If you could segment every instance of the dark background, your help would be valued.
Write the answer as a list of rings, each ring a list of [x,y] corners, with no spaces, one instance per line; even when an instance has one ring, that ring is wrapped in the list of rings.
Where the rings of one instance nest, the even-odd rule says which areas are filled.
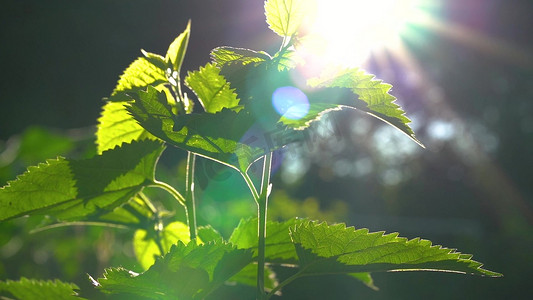
[[[530,283],[533,273],[533,180],[531,169],[533,165],[533,1],[454,0],[432,2],[442,4],[435,14],[445,26],[413,28],[417,35],[404,41],[416,65],[405,65],[391,54],[385,66],[374,56],[366,68],[394,86],[393,91],[411,119],[418,137],[427,146],[424,150],[379,122],[351,112],[336,113],[328,118],[324,128],[316,127],[312,142],[291,147],[283,154],[289,158],[273,179],[279,190],[272,199],[271,217],[284,219],[297,215],[334,220],[374,230],[396,231],[409,238],[420,237],[472,254],[489,269],[503,273],[506,277],[498,279],[439,273],[387,273],[373,275],[380,291],[375,292],[348,278],[336,276],[302,279],[283,290],[286,299],[529,299],[533,293]],[[192,18],[192,32],[184,69],[193,70],[208,62],[211,48],[225,45],[271,51],[279,46],[279,40],[265,25],[262,1],[229,0],[165,1],[114,0],[98,1],[3,1],[0,5],[0,185],[20,174],[26,167],[58,154],[84,157],[94,152],[92,136],[104,97],[112,91],[119,75],[144,50],[164,54],[168,46]],[[126,259],[113,256],[112,251],[132,256],[127,243],[118,251],[108,245],[110,240],[127,240],[127,234],[81,228],[28,235],[32,223],[18,220],[3,224],[0,240],[0,279],[37,278],[58,278],[85,286],[85,272],[98,277],[105,267],[130,263]],[[234,201],[233,182],[225,177],[216,177],[201,192],[200,222],[213,224],[226,235],[236,221],[227,221],[253,212],[253,203]],[[224,200],[211,199],[224,194]]]

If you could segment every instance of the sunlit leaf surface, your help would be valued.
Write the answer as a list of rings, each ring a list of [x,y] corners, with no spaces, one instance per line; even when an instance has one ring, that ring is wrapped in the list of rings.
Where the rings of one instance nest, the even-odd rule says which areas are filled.
[[[405,113],[400,106],[395,103],[396,98],[389,93],[392,85],[384,83],[380,80],[376,80],[374,75],[365,73],[367,72],[358,68],[353,68],[339,71],[336,70],[332,72],[328,71],[319,78],[309,79],[308,84],[313,87],[324,88],[345,88],[350,90],[359,97],[360,102],[353,101],[350,103],[345,103],[350,107],[354,107],[378,118],[395,127],[407,135],[420,145],[422,145],[416,138],[413,131],[409,126],[410,121],[405,115]]]
[[[443,271],[488,276],[501,276],[501,274],[486,270],[481,268],[482,264],[471,259],[472,255],[462,254],[452,249],[444,248],[438,245],[433,245],[430,241],[417,238],[410,240],[399,237],[397,233],[385,234],[381,232],[370,233],[367,229],[355,229],[351,227],[347,227],[343,224],[329,225],[325,223],[305,222],[291,228],[291,236],[296,248],[303,273],[317,274],[322,273],[341,273],[391,271]]]
[[[0,189],[0,221],[28,214],[48,214],[63,220],[70,220],[77,219],[87,216],[107,213],[130,199],[145,187],[153,182],[155,166],[158,159],[164,148],[160,142],[146,140],[125,145],[105,152],[99,156],[83,160],[71,160],[60,158],[29,168],[27,172]]]
[[[53,281],[45,281],[22,278],[18,281],[9,280],[5,281],[0,281],[0,295],[7,296],[5,293],[9,293],[9,298],[0,297],[4,299],[13,299],[10,297],[14,297],[17,299],[31,300],[46,299],[69,300],[84,299],[80,297],[77,297],[77,292],[74,291],[79,289],[74,283],[65,283],[57,280]]]

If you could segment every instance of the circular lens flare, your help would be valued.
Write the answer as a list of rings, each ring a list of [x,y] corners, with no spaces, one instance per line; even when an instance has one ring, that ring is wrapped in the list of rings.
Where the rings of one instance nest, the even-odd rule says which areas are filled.
[[[299,89],[295,87],[289,86],[284,86],[276,89],[272,96],[272,104],[275,109],[280,115],[289,119],[295,120],[300,119],[306,116],[309,111],[309,102],[307,96]]]

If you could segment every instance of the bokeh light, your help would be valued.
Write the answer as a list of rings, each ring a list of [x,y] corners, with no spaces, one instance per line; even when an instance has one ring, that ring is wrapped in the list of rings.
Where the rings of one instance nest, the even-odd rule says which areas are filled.
[[[289,86],[284,86],[276,89],[272,96],[272,104],[276,111],[282,116],[289,119],[295,120],[300,119],[306,116],[309,111],[309,102],[306,95],[299,89],[295,87]]]

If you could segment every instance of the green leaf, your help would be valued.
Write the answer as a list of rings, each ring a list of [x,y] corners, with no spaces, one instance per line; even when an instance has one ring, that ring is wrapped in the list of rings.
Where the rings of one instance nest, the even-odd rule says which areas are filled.
[[[146,140],[125,145],[105,152],[101,155],[89,159],[79,160],[69,160],[60,158],[29,168],[27,172],[0,189],[0,221],[28,214],[48,214],[62,220],[72,220],[91,215],[105,214],[131,199],[146,186],[154,182],[155,165],[164,148],[160,142]]]
[[[265,10],[266,20],[269,26],[269,28],[282,37],[286,37],[294,35],[298,30],[307,12],[306,6],[309,5],[308,1],[300,0],[267,0],[265,3]]]
[[[233,65],[244,66],[251,65],[256,66],[272,59],[269,54],[263,51],[256,51],[248,49],[241,48],[237,48],[224,46],[216,48],[211,51],[211,57],[216,66],[220,68],[227,67]]]
[[[106,271],[103,278],[98,280],[99,288],[104,292],[114,294],[130,294],[145,297],[151,299],[202,299],[249,264],[252,260],[252,253],[247,250],[236,249],[233,245],[220,242],[215,242],[199,245],[192,242],[187,245],[180,243],[172,247],[168,254],[156,261],[154,265],[140,275],[124,269],[111,269]]]
[[[165,58],[166,63],[173,67],[173,71],[176,71],[176,76],[172,76],[176,79],[179,78],[179,74],[184,58],[188,45],[190,33],[191,22],[189,21],[186,28],[170,45],[167,51]]]
[[[120,78],[117,85],[109,98],[105,100],[112,101],[127,101],[131,100],[128,94],[145,88],[149,85],[156,86],[164,84],[168,82],[165,72],[165,69],[161,69],[160,66],[155,65],[152,63],[153,59],[143,57],[139,57],[126,69]]]
[[[327,71],[319,78],[308,79],[308,85],[312,87],[339,88],[345,88],[350,90],[355,94],[359,96],[360,103],[353,102],[348,104],[348,107],[359,109],[395,127],[408,136],[419,145],[423,147],[422,143],[416,139],[415,134],[409,126],[410,121],[405,115],[405,113],[400,106],[395,103],[396,98],[388,93],[392,86],[384,83],[380,80],[376,80],[374,75],[368,74],[363,70],[358,68],[353,68],[340,71]]]
[[[50,299],[59,300],[84,299],[76,296],[78,295],[74,290],[79,290],[78,286],[72,283],[65,283],[57,280],[53,281],[45,281],[22,278],[18,281],[9,280],[5,281],[0,281],[0,295],[6,296],[6,292],[10,294],[9,297],[13,296],[17,299],[31,300]]]
[[[503,275],[483,269],[481,263],[471,260],[472,255],[467,255],[437,245],[433,246],[430,241],[417,238],[410,240],[398,237],[398,233],[386,234],[379,232],[371,233],[366,229],[355,230],[352,226],[347,228],[345,224],[327,225],[326,223],[306,222],[291,228],[291,237],[296,247],[302,274],[354,273],[359,272],[394,271],[436,271],[451,272],[498,277]]]
[[[238,106],[239,100],[233,89],[230,88],[230,84],[224,77],[220,75],[220,69],[210,62],[205,67],[201,67],[198,71],[190,72],[189,73],[185,80],[186,85],[193,90],[206,112],[211,113],[216,113],[225,108],[236,110],[238,110]]]
[[[156,140],[156,138],[141,127],[126,110],[125,103],[121,102],[108,102],[103,107],[101,116],[98,120],[98,124],[96,138],[98,155],[107,150],[109,150],[126,143],[147,138]]]
[[[304,220],[295,218],[281,223],[273,221],[268,221],[266,226],[267,230],[266,245],[265,255],[267,262],[273,263],[277,262],[286,263],[297,263],[297,259],[298,257],[289,233],[289,228],[293,227],[306,221]],[[258,235],[258,227],[257,218],[252,218],[254,219],[241,220],[239,224],[230,237],[229,242],[232,243],[241,249],[252,249],[255,257],[257,255]]]
[[[160,92],[149,86],[146,92],[142,91],[136,95],[136,100],[128,109],[141,126],[155,136],[173,145],[219,162],[244,172],[256,160],[268,152],[272,151],[303,137],[301,134],[287,127],[281,125],[277,126],[268,123],[263,127],[254,115],[247,111],[242,110],[237,112],[226,109],[214,114],[209,113],[177,115],[173,114],[167,104],[164,93]]]
[[[216,230],[210,225],[206,225],[208,226],[201,226],[197,228],[198,234],[197,232],[198,237],[201,241],[205,243],[212,242],[219,242],[223,241],[223,238],[220,233]]]
[[[160,252],[159,248],[156,242],[158,238],[165,253],[169,251],[172,245],[180,241],[186,244],[190,242],[189,229],[187,225],[181,222],[172,222],[164,227],[161,231],[154,229],[151,230],[139,229],[134,234],[133,244],[136,256],[144,270],[146,270],[155,263],[155,258],[164,254]]]

